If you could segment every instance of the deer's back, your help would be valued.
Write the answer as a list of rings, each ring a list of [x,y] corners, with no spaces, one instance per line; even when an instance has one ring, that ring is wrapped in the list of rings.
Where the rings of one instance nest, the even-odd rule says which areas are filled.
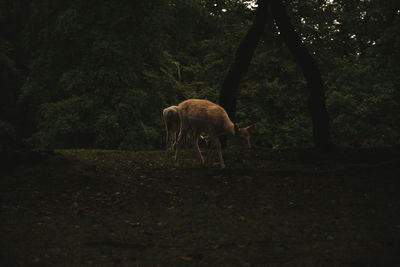
[[[186,124],[186,126],[199,132],[205,132],[211,134],[224,134],[233,131],[233,124],[230,120],[225,110],[220,106],[211,102],[206,100],[194,99],[190,99],[180,103],[178,108],[183,124]]]

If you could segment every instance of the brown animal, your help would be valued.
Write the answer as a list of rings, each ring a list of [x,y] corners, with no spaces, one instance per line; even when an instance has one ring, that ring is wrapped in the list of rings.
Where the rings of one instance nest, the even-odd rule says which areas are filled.
[[[204,166],[205,162],[198,145],[198,141],[201,133],[203,132],[207,134],[211,144],[216,146],[218,152],[221,168],[225,168],[225,164],[222,156],[221,147],[219,136],[224,135],[238,136],[242,140],[245,147],[250,149],[250,131],[254,126],[254,124],[244,128],[237,127],[229,118],[226,112],[222,107],[207,100],[195,99],[190,99],[180,103],[177,108],[180,120],[180,130],[176,144],[175,166],[179,166],[179,155],[184,137],[189,133],[192,133],[192,143],[198,155],[200,161]]]
[[[165,108],[163,111],[163,117],[166,129],[166,148],[167,150],[171,150],[173,151],[175,147],[177,139],[177,136],[180,130],[180,120],[178,112],[178,106],[172,106]],[[200,135],[199,140],[199,146],[204,147],[202,148],[207,148],[209,144],[207,138],[202,135]]]

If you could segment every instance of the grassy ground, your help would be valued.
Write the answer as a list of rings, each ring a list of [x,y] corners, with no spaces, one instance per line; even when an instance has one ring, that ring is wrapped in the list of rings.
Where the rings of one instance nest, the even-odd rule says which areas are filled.
[[[319,159],[318,155],[308,152],[280,151],[224,152],[227,168],[222,170],[215,166],[200,168],[193,151],[184,151],[182,167],[173,169],[172,155],[163,151],[137,152],[86,150],[64,150],[47,156],[35,163],[25,161],[2,172],[0,180],[1,207],[0,212],[0,266],[84,266],[88,265],[141,266],[342,266],[400,266],[400,230],[400,157],[398,153],[371,151],[338,154],[332,158]]]

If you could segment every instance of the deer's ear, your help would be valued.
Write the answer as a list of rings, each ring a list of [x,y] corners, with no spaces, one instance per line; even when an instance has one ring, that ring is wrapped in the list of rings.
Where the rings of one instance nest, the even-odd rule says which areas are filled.
[[[254,128],[256,124],[254,123],[250,125],[245,128],[245,129],[249,131],[253,129]]]

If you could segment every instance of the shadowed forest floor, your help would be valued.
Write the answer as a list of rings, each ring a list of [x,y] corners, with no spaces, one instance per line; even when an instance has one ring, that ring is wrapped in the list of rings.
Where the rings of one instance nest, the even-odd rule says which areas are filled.
[[[224,151],[227,167],[224,171],[215,166],[201,169],[192,150],[184,151],[180,169],[173,168],[172,154],[161,151],[137,152],[90,150],[64,150],[45,154],[35,162],[22,161],[1,171],[0,186],[1,201],[0,226],[1,234],[0,266],[85,266],[89,265],[140,266],[283,266],[400,266],[400,230],[400,153],[391,151],[369,150],[337,153],[334,157],[320,158],[317,154],[305,151],[254,151],[248,152]]]

